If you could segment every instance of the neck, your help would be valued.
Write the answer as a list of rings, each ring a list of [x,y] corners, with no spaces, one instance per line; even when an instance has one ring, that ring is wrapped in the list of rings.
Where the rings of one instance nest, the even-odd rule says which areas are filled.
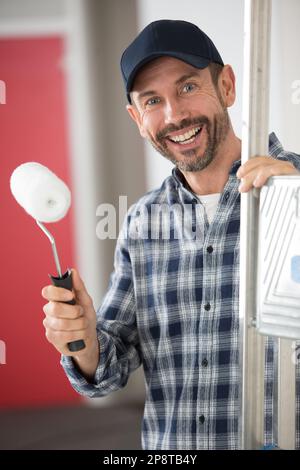
[[[222,192],[228,179],[228,176],[231,168],[234,161],[239,160],[241,155],[241,141],[234,133],[231,128],[225,141],[220,146],[214,159],[205,169],[195,172],[182,171],[183,174],[189,186],[194,193],[201,195],[218,193]]]

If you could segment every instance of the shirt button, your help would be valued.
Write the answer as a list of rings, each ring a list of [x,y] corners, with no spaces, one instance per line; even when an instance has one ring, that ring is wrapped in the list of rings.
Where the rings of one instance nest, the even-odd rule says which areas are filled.
[[[230,193],[228,192],[226,192],[224,197],[226,201],[229,199],[230,195]]]
[[[209,311],[211,307],[210,303],[207,303],[204,307],[205,310],[208,311]]]
[[[213,247],[212,246],[208,246],[207,248],[207,252],[210,253],[214,252],[213,251]]]
[[[205,416],[203,415],[202,414],[199,418],[199,421],[202,425],[205,421]]]
[[[203,367],[207,367],[208,365],[208,361],[205,357],[202,361],[202,363],[201,363]]]

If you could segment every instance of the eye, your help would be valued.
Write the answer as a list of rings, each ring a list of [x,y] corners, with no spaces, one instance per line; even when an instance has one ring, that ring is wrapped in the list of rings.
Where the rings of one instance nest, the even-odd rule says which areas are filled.
[[[186,93],[190,93],[192,90],[193,92],[196,87],[195,84],[191,83],[186,83],[183,87],[183,92]]]
[[[154,97],[150,98],[150,99],[146,101],[145,105],[148,106],[154,106],[154,105],[159,103],[160,102],[160,98],[156,97]]]

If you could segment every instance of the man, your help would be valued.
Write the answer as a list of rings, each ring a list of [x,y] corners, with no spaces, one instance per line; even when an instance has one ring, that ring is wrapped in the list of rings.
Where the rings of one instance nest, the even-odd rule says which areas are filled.
[[[300,159],[297,155],[284,152],[275,135],[270,136],[270,156],[257,157],[240,167],[241,142],[234,133],[227,110],[235,101],[235,77],[231,67],[224,64],[212,41],[195,25],[181,21],[161,20],[148,25],[125,51],[120,62],[129,103],[127,109],[142,135],[165,157],[175,164],[172,175],[165,180],[160,188],[145,195],[129,211],[115,252],[115,267],[108,292],[96,316],[91,300],[77,272],[73,269],[73,283],[77,306],[62,304],[73,296],[71,292],[51,286],[44,287],[42,294],[49,302],[44,306],[46,337],[62,354],[62,364],[74,388],[87,396],[103,396],[124,386],[130,373],[142,363],[146,377],[147,392],[142,435],[143,447],[147,449],[235,449],[239,446],[238,431],[240,382],[238,348],[239,340],[238,309],[240,192],[262,186],[271,175],[298,174]],[[273,382],[272,345],[270,340],[268,352],[266,412],[266,443],[272,444],[272,386]],[[149,229],[149,215],[153,206],[177,207],[173,214],[162,212]],[[83,338],[87,348],[77,353],[69,353],[66,343]],[[163,225],[169,224],[169,237],[165,236]],[[180,216],[185,215],[183,232]]]

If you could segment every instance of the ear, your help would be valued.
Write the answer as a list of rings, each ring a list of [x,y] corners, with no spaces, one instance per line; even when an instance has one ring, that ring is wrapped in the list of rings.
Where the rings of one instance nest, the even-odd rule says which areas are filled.
[[[136,124],[142,137],[145,138],[147,137],[143,127],[140,114],[138,110],[135,105],[127,105],[126,108],[130,116]]]
[[[234,104],[236,96],[235,81],[235,75],[231,66],[229,65],[225,65],[219,77],[219,89],[222,95],[225,104],[228,108]]]

